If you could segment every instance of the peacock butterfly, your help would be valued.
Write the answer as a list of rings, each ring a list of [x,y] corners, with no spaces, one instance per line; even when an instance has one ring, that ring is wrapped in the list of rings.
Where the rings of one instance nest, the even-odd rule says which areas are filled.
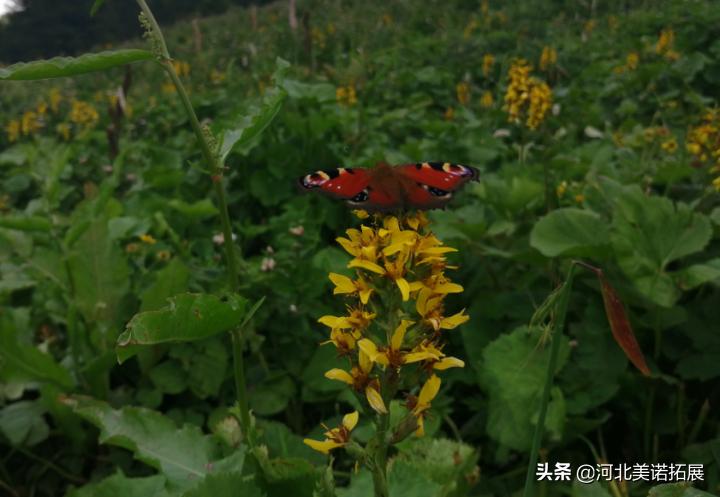
[[[371,169],[357,168],[341,168],[315,171],[298,179],[299,186],[306,190],[315,190],[332,197],[345,200],[348,205],[359,209],[384,212],[411,209],[428,209],[444,207],[450,200],[454,192],[470,180],[477,180],[479,173],[476,168],[447,162],[425,162],[393,166],[381,163]]]

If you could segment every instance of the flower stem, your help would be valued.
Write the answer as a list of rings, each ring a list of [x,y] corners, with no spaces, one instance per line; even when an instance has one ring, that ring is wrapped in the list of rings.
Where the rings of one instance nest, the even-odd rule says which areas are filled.
[[[534,489],[534,480],[540,447],[544,430],[545,420],[559,351],[562,333],[564,328],[565,318],[575,272],[575,262],[570,267],[566,280],[563,285],[562,293],[556,307],[556,315],[553,325],[553,336],[550,354],[542,396],[537,425],[534,432],[524,490],[523,497],[532,497]]]
[[[173,82],[197,139],[205,162],[211,174],[218,205],[224,240],[225,258],[227,266],[228,280],[231,291],[236,292],[239,286],[238,266],[236,259],[236,251],[232,238],[232,233],[226,196],[222,178],[223,168],[218,155],[212,149],[207,136],[203,131],[188,95],[173,65],[164,37],[160,28],[145,0],[136,0],[152,29],[154,38],[158,43],[160,63]],[[247,390],[244,373],[243,338],[241,329],[236,329],[231,332],[233,344],[234,373],[243,432],[250,444],[254,444],[248,404]]]
[[[388,497],[387,472],[388,431],[389,423],[389,414],[378,414],[377,421],[378,419],[374,450],[370,454],[372,462],[371,468],[373,477],[374,493],[374,497]]]

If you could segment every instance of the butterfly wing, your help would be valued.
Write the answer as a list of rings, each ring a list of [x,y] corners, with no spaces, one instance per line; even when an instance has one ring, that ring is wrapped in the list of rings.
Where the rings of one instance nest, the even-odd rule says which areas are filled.
[[[425,162],[398,166],[399,173],[404,177],[406,196],[405,203],[408,208],[427,209],[443,207],[450,201],[455,191],[471,180],[477,180],[479,172],[476,168],[447,162]]]
[[[300,187],[308,191],[316,191],[337,199],[344,200],[351,207],[373,211],[387,211],[399,208],[401,201],[379,182],[377,169],[349,168],[336,168],[338,169],[319,170],[299,178],[298,182]]]

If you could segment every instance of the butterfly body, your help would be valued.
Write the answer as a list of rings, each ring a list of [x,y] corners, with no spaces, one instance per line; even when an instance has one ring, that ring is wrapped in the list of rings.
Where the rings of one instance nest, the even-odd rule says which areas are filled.
[[[315,171],[298,179],[298,183],[304,190],[315,190],[332,197],[346,201],[349,206],[370,211],[380,211],[384,212],[411,209],[428,209],[444,207],[450,200],[454,192],[468,181],[477,179],[479,173],[476,168],[445,162],[424,162],[420,163],[392,166],[382,163],[371,169],[355,168],[341,168]]]

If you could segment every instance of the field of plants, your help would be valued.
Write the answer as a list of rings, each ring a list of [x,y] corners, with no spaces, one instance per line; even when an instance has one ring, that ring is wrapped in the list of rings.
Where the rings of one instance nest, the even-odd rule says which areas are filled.
[[[0,67],[0,494],[15,497],[161,496],[456,497],[465,496],[698,497],[720,495],[720,11],[711,0],[576,2],[554,0],[286,1],[158,27],[146,0],[136,1],[145,37],[75,58]],[[387,178],[407,173],[424,176],[401,185],[418,198],[453,197],[444,209],[373,209],[373,200]],[[359,169],[381,164],[413,164],[352,191]],[[298,181],[335,181],[343,193],[304,192]],[[452,195],[426,179],[434,175],[452,183]],[[331,197],[351,191],[355,206]],[[582,465],[596,472],[581,479]]]

